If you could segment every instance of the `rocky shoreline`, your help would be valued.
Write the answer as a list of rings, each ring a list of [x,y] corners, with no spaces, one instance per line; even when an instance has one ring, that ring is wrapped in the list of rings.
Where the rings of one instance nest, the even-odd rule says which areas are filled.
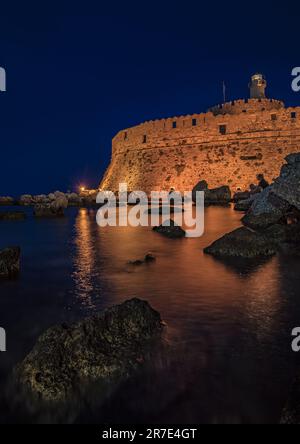
[[[75,206],[76,207],[85,206],[96,205],[96,199],[98,192],[97,190],[92,190],[79,193],[71,192],[63,193],[65,192],[58,191],[48,194],[32,195],[28,194],[24,194],[18,197],[14,198],[10,196],[0,196],[0,206],[29,206],[34,207],[38,205],[50,205],[59,199],[64,200],[66,206],[69,207]]]
[[[300,154],[292,154],[286,157],[286,164],[282,167],[280,175],[275,181],[261,192],[254,195],[250,199],[240,201],[240,205],[245,205],[245,209],[250,204],[248,210],[242,219],[244,227],[227,234],[213,243],[204,250],[205,253],[221,257],[246,257],[250,258],[262,256],[271,256],[277,253],[281,253],[300,256]]]

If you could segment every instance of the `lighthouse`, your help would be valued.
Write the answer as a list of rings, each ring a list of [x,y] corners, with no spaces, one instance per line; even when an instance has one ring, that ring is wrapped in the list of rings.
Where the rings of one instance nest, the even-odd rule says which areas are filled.
[[[252,76],[249,84],[250,92],[250,98],[253,99],[259,99],[266,98],[265,91],[267,84],[265,77],[261,74],[257,73]]]

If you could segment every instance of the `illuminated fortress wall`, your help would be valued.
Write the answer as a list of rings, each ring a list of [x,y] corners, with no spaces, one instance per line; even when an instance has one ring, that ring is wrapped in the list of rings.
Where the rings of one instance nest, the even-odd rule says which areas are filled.
[[[234,192],[237,188],[246,189],[250,183],[257,183],[256,175],[261,172],[270,181],[278,175],[285,158],[288,154],[300,150],[300,108],[285,108],[283,103],[277,100],[261,99],[238,100],[211,108],[209,112],[146,122],[137,126],[120,131],[112,140],[112,157],[111,162],[100,185],[103,190],[117,191],[120,182],[127,182],[129,190],[142,190],[148,193],[152,190],[168,190],[172,187],[180,191],[189,191],[200,180],[206,180],[211,188],[228,184]]]

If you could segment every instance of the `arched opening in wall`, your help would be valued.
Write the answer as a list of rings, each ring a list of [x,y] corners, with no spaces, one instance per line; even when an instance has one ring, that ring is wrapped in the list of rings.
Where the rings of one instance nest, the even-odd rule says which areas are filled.
[[[225,135],[227,131],[227,126],[225,125],[219,125],[219,132],[221,135]]]
[[[177,128],[177,123],[178,122],[174,121],[172,123],[172,128],[175,129]]]
[[[276,121],[277,119],[277,115],[275,114],[271,114],[271,119],[272,121]]]
[[[147,135],[143,135],[143,143],[146,143],[147,141]]]
[[[297,113],[295,112],[291,112],[291,119],[296,119],[297,115]]]
[[[231,101],[231,105],[234,106],[235,105],[235,101]]]
[[[196,126],[197,124],[197,120],[198,119],[194,118],[192,120],[192,126]]]
[[[126,131],[124,134],[124,140],[127,140],[128,139],[128,135]]]

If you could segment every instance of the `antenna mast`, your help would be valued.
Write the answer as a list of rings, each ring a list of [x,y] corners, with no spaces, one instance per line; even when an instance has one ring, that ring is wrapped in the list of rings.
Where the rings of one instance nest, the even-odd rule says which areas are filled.
[[[224,79],[222,83],[223,91],[223,103],[226,103],[226,87]]]

